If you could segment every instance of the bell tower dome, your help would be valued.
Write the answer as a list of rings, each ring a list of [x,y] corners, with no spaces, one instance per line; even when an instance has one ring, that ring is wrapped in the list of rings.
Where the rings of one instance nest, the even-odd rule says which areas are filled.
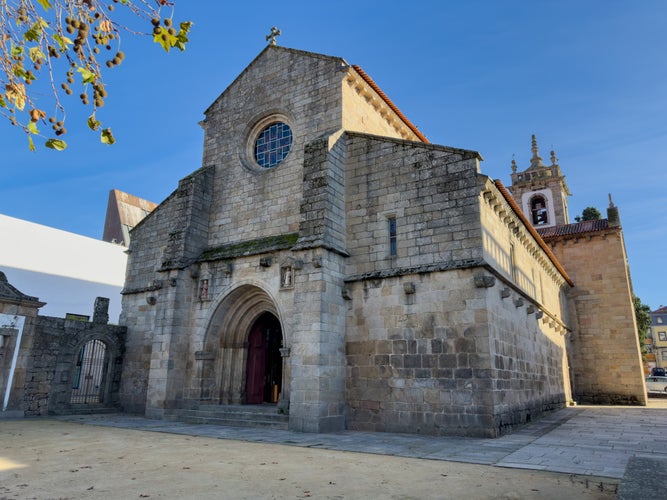
[[[545,165],[540,157],[536,137],[532,134],[532,155],[529,168],[519,173],[515,159],[512,160],[512,171],[511,178],[512,182],[509,189],[514,199],[535,228],[569,224],[568,206],[567,197],[571,195],[561,171],[555,152],[551,150],[550,157],[551,165]]]

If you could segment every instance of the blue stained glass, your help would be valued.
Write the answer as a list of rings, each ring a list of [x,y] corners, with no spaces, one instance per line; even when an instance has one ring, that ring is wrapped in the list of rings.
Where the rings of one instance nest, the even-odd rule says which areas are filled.
[[[265,168],[272,168],[280,164],[290,151],[292,142],[292,132],[290,128],[287,124],[280,122],[276,122],[271,124],[264,129],[256,140],[255,145],[255,159],[259,165]]]

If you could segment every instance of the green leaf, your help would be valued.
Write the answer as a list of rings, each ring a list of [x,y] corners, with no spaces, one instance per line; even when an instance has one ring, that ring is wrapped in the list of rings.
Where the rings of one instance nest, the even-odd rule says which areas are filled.
[[[6,108],[8,107],[3,94],[0,94],[0,107]]]
[[[33,139],[32,138],[29,134],[28,136],[29,146],[29,150],[33,152],[36,151],[36,150]]]
[[[86,68],[82,67],[80,67],[76,69],[81,75],[82,76],[82,80],[84,84],[88,83],[92,83],[95,81],[96,77],[95,73],[94,73]]]
[[[64,141],[57,139],[48,139],[45,144],[46,147],[60,151],[66,149],[67,145]]]
[[[163,47],[165,51],[169,52],[169,51],[178,41],[176,36],[169,33],[166,29],[162,29],[161,34],[154,34],[154,42],[159,43]]]
[[[29,50],[29,55],[30,59],[32,62],[36,62],[40,60],[45,60],[46,58],[44,54],[38,46],[34,46],[36,47],[31,47]]]
[[[12,73],[16,76],[20,78],[27,79],[28,75],[26,71],[22,66],[17,64],[12,67]]]
[[[112,133],[110,128],[108,128],[101,131],[101,141],[104,145],[105,144],[111,145],[115,143],[115,139]]]
[[[176,41],[174,44],[174,46],[182,51],[186,50],[185,49],[185,44],[190,40],[186,37],[192,25],[192,22],[181,22],[180,25],[180,29],[176,37]]]
[[[50,0],[37,0],[39,4],[43,7],[44,10],[47,10],[52,7],[49,1]]]
[[[25,32],[23,36],[25,40],[34,42],[39,41],[42,30],[42,24],[38,21],[33,24],[30,29]]]
[[[31,121],[31,122],[28,123],[27,127],[28,131],[32,134],[38,134],[38,131],[36,123]]]
[[[10,53],[12,57],[16,57],[22,54],[24,49],[23,50],[23,46],[17,46],[13,45],[12,44]]]
[[[60,47],[61,50],[63,51],[67,50],[68,46],[73,44],[72,40],[67,37],[59,35],[57,33],[53,35],[53,39],[57,42]]]
[[[90,129],[94,131],[98,130],[101,125],[101,122],[96,119],[94,114],[88,118],[87,123]]]

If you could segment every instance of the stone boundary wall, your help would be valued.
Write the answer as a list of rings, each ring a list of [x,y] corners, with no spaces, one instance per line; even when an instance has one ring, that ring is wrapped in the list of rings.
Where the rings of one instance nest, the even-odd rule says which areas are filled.
[[[42,316],[36,318],[31,347],[27,356],[23,409],[26,416],[83,412],[91,405],[74,405],[70,403],[74,370],[81,347],[90,340],[99,340],[104,343],[107,351],[108,370],[104,379],[106,384],[102,401],[93,407],[118,408],[118,394],[126,330],[124,326],[108,325],[103,314],[101,319],[97,317],[89,322]]]

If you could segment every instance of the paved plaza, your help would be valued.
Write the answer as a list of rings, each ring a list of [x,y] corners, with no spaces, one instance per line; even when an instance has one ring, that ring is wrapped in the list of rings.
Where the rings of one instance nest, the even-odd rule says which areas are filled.
[[[565,408],[505,436],[494,439],[455,437],[443,437],[350,431],[327,434],[302,433],[280,430],[233,427],[154,420],[124,414],[67,416],[60,419],[87,424],[234,440],[415,458],[469,463],[622,479],[632,458],[642,458],[667,462],[667,399],[651,399],[647,407],[578,406]]]
[[[196,424],[150,419],[125,414],[85,415],[39,418],[10,418],[0,422],[0,498],[66,498],[75,499],[148,498],[326,498],[392,498],[541,499],[626,500],[662,497],[667,478],[667,399],[652,399],[648,407],[577,406],[563,409],[498,439],[483,439],[349,431],[327,434]]]

